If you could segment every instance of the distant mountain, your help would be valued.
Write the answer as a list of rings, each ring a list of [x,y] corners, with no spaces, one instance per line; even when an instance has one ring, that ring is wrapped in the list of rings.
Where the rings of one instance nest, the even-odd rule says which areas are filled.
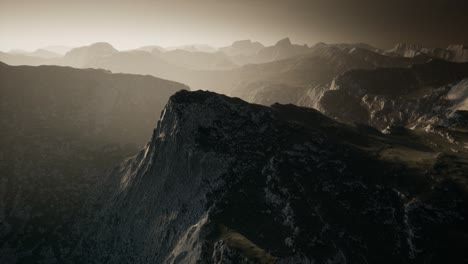
[[[178,46],[166,47],[165,49],[170,51],[171,50],[182,50],[190,52],[204,52],[208,53],[217,52],[217,48],[213,47],[209,45],[203,44],[192,44],[188,45],[184,45]]]
[[[289,38],[286,38],[279,41],[273,46],[265,47],[260,42],[251,42],[250,40],[246,40],[234,42],[231,46],[220,48],[219,50],[231,57],[234,62],[240,65],[265,63],[289,58],[308,53],[311,49],[306,45],[298,45],[292,44]]]
[[[354,69],[372,69],[380,67],[393,67],[406,66],[427,61],[429,58],[422,56],[411,58],[406,58],[387,56],[357,45],[325,44],[321,43],[311,47],[307,54],[288,59],[262,64],[246,65],[231,72],[232,78],[228,79],[225,73],[224,82],[219,85],[220,92],[239,97],[250,102],[268,105],[276,102],[297,104],[312,107],[316,107],[315,103],[324,90],[328,88],[335,77],[347,71]]]
[[[123,73],[140,74],[158,76],[162,78],[175,80],[178,76],[182,77],[187,70],[185,69],[171,64],[161,57],[156,56],[151,53],[143,51],[123,51],[114,53],[108,56],[96,57],[91,60],[82,67],[88,68],[99,68],[109,70],[115,73]]]
[[[259,42],[253,42],[250,40],[242,40],[238,41],[235,41],[231,46],[223,47],[219,48],[219,51],[223,52],[227,55],[232,57],[241,56],[253,56],[257,54],[259,50],[263,49],[264,45]]]
[[[286,38],[279,41],[273,46],[264,48],[258,51],[256,61],[261,63],[262,62],[268,62],[280,60],[296,56],[306,54],[312,50],[306,45],[298,45],[292,44],[289,38]]]
[[[19,49],[14,49],[12,50],[11,50],[7,53],[15,55],[13,54],[24,54],[22,55],[27,54],[30,52],[25,50]]]
[[[468,62],[468,47],[461,45],[450,45],[447,49],[439,48],[427,48],[420,45],[403,43],[398,43],[391,49],[385,52],[388,54],[392,54],[405,57],[413,57],[422,54],[435,58],[457,62]]]
[[[54,66],[9,66],[0,62],[0,142],[2,146],[0,153],[0,263],[61,263],[79,238],[72,236],[74,227],[79,218],[84,204],[90,197],[90,192],[99,181],[101,176],[116,163],[137,152],[149,139],[169,96],[181,89],[189,89],[185,85],[148,76],[121,74],[112,74],[103,70],[85,70]]]
[[[221,52],[193,52],[179,49],[170,51],[162,52],[158,50],[153,50],[152,54],[158,57],[163,59],[169,63],[176,66],[183,67],[188,69],[199,70],[219,70],[232,69],[238,66],[232,62],[230,58]]]
[[[468,228],[465,220],[468,215],[466,173],[468,161],[461,144],[450,143],[408,131],[408,136],[382,134],[366,126],[348,126],[337,122],[312,109],[276,104],[270,107],[249,104],[238,99],[201,91],[191,92],[182,91],[171,97],[149,143],[137,156],[125,161],[108,176],[100,187],[97,202],[99,210],[87,221],[83,222],[82,230],[87,230],[72,256],[84,263],[247,263],[420,263],[429,259],[435,263],[461,263],[465,259],[464,246],[467,242]]]
[[[137,49],[135,50],[139,50],[149,52],[151,53],[154,49],[155,50],[162,52],[168,51],[166,49],[160,46],[152,45],[149,46],[144,46]]]
[[[156,76],[170,80],[175,80],[188,85],[194,89],[211,89],[220,83],[231,82],[227,80],[232,76],[230,72],[221,70],[235,67],[229,59],[223,53],[207,53],[180,51],[173,51],[161,52],[155,50],[151,53],[143,51],[132,51],[118,52],[108,56],[97,57],[82,67],[89,68],[102,68],[117,73],[146,74]]]
[[[10,65],[28,65],[32,66],[45,65],[56,65],[61,63],[61,59],[58,57],[46,58],[38,56],[34,56],[33,57],[33,53],[20,53],[16,51],[9,53],[0,52],[0,61]],[[49,52],[36,51],[36,55],[40,53],[44,55]]]
[[[75,48],[66,53],[62,61],[61,65],[74,67],[79,68],[83,67],[93,59],[100,57],[106,56],[118,52],[113,46],[107,43],[102,42],[98,43],[95,43],[88,46],[78,47],[80,48]]]
[[[424,64],[415,64],[408,68],[380,68],[372,70],[355,70],[349,71],[336,78],[332,85],[319,100],[318,108],[326,114],[344,122],[357,122],[370,125],[380,130],[393,126],[416,127],[424,127],[428,125],[442,125],[447,122],[453,112],[460,110],[466,110],[468,99],[468,90],[464,79],[468,78],[468,63],[456,63],[439,60],[433,60]]]
[[[65,54],[72,49],[73,49],[73,47],[61,45],[50,45],[52,46],[48,46],[41,48],[41,49],[49,51],[63,55]]]
[[[58,58],[62,56],[61,54],[54,52],[43,49],[37,49],[37,50],[33,52],[28,54],[29,56],[33,56],[43,58],[49,59],[52,58]]]

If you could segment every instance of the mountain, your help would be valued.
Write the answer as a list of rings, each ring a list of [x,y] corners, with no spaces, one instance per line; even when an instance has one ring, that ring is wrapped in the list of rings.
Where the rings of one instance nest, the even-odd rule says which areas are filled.
[[[111,55],[114,53],[118,52],[113,46],[107,43],[101,42],[99,43],[95,43],[90,45],[72,49],[64,55],[61,65],[65,66],[69,66],[77,68],[82,68],[93,59],[100,57]]]
[[[183,80],[182,77],[186,75],[187,69],[173,65],[168,62],[163,58],[156,56],[151,53],[143,51],[123,51],[114,53],[108,56],[96,57],[88,62],[82,67],[89,68],[99,68],[109,70],[115,73],[123,73],[140,74],[158,76],[162,78],[175,80],[176,79]]]
[[[163,52],[167,51],[166,49],[160,46],[152,45],[148,46],[144,46],[137,49],[137,50],[149,52],[151,53],[155,48],[158,51]]]
[[[35,57],[43,58],[47,59],[60,57],[63,55],[62,54],[44,49],[38,49],[33,52],[31,52],[24,50],[19,50],[15,49],[8,52],[9,54],[16,55],[25,55]]]
[[[58,53],[50,51],[43,49],[37,49],[37,50],[33,52],[28,54],[29,56],[33,56],[37,57],[44,58],[48,59],[61,57],[62,55]]]
[[[73,47],[61,45],[51,45],[41,48],[41,49],[52,52],[57,53],[61,55],[63,55],[65,54],[72,49],[73,49]]]
[[[466,101],[468,96],[465,79],[468,78],[468,63],[456,63],[439,60],[432,60],[423,64],[416,64],[406,68],[379,68],[371,70],[358,69],[346,72],[336,78],[331,86],[318,101],[318,109],[328,115],[344,122],[357,122],[370,125],[380,130],[393,126],[417,127],[431,125],[443,125],[455,110],[466,110]]]
[[[211,89],[221,83],[227,83],[233,75],[230,71],[221,71],[220,69],[208,70],[200,70],[204,68],[215,68],[220,67],[224,68],[233,66],[229,60],[226,61],[224,55],[219,53],[209,54],[211,53],[196,53],[184,51],[176,51],[160,52],[155,50],[151,53],[143,51],[128,51],[118,52],[108,56],[96,57],[83,66],[86,68],[99,68],[109,70],[115,73],[126,73],[151,75],[170,80],[175,80],[188,85],[193,89]],[[185,56],[192,59],[188,60],[184,59]],[[180,61],[178,56],[181,56]]]
[[[266,47],[258,51],[256,58],[257,63],[268,62],[280,60],[296,56],[305,54],[310,52],[310,48],[306,45],[298,45],[292,44],[289,38],[285,38],[278,41],[275,45],[270,47]]]
[[[358,45],[326,44],[321,43],[316,45],[305,55],[279,61],[254,65],[247,65],[232,71],[233,78],[229,79],[224,75],[224,83],[220,84],[220,91],[229,95],[239,97],[250,102],[268,105],[276,102],[289,103],[311,107],[317,107],[315,103],[324,91],[328,88],[335,77],[347,71],[354,69],[372,69],[380,67],[389,67],[408,66],[413,64],[427,61],[429,58],[422,56],[411,58],[406,58],[386,56]]]
[[[169,63],[176,66],[183,67],[188,69],[199,70],[217,70],[232,69],[238,66],[232,62],[230,58],[221,52],[200,52],[188,51],[179,49],[163,52],[153,49],[152,54],[158,57],[163,59]]]
[[[239,40],[241,41],[237,41],[233,42],[231,46],[223,47],[219,48],[219,51],[224,52],[226,55],[231,56],[251,56],[256,55],[258,51],[264,48],[264,45],[259,42],[253,42],[250,40]]]
[[[0,52],[0,61],[10,65],[29,65],[33,66],[44,65],[48,65],[59,64],[60,62],[60,58],[46,58],[38,56],[33,56],[33,53],[20,53],[16,51],[15,51],[11,53]]]
[[[468,48],[462,45],[450,45],[447,49],[439,48],[427,48],[420,45],[404,43],[398,43],[391,49],[385,52],[387,54],[400,56],[407,57],[413,57],[422,54],[424,54],[434,58],[452,61],[457,62],[468,62]]]
[[[169,97],[178,90],[189,88],[184,85],[148,76],[121,74],[112,74],[103,70],[85,70],[54,66],[9,66],[0,62],[0,145],[0,220],[0,263],[61,263],[77,239],[71,235],[90,192],[99,181],[104,172],[117,163],[137,152],[148,140],[163,108]]]
[[[11,50],[7,53],[12,54],[24,54],[22,55],[29,53],[28,51],[20,49],[14,49],[12,50]]]
[[[229,56],[236,63],[240,65],[251,64],[257,64],[275,61],[289,58],[308,53],[311,49],[306,45],[300,45],[292,44],[289,38],[285,38],[278,41],[275,45],[267,47],[258,42],[253,42],[250,40],[245,40],[234,42],[231,46],[219,48],[219,50]]]
[[[182,50],[190,52],[203,52],[208,53],[217,52],[217,49],[209,45],[203,44],[191,44],[187,45],[175,46],[164,48],[167,50]]]
[[[465,259],[464,246],[468,242],[466,170],[468,166],[468,156],[462,144],[448,143],[435,136],[429,144],[425,136],[408,131],[408,136],[382,134],[368,127],[343,125],[312,109],[276,104],[269,107],[250,104],[238,99],[203,91],[189,92],[181,91],[171,97],[149,143],[139,154],[124,162],[106,177],[92,208],[101,208],[80,228],[87,231],[72,256],[82,262],[91,263],[367,263],[421,263],[428,260],[434,263],[461,263]]]

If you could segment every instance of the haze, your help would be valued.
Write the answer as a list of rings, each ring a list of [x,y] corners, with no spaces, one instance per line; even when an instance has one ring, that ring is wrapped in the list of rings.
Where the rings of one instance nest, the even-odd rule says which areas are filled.
[[[229,0],[169,1],[109,1],[73,1],[51,0],[38,1],[24,0],[2,0],[0,4],[0,50],[7,51],[13,49],[31,50],[50,45],[80,46],[99,41],[111,42],[117,49],[129,49],[144,45],[155,44],[166,46],[201,43],[217,46],[228,45],[238,39],[252,39],[268,45],[274,44],[277,40],[287,36],[294,42],[312,44],[320,41],[327,42],[363,42],[386,48],[391,46],[396,42],[405,42],[418,43],[427,46],[445,46],[451,43],[467,44],[468,38],[464,25],[468,25],[468,17],[465,13],[468,8],[468,1],[445,1],[441,0],[423,1],[382,1],[360,0],[356,1],[334,0],[305,0],[282,1],[277,0],[233,1]]]

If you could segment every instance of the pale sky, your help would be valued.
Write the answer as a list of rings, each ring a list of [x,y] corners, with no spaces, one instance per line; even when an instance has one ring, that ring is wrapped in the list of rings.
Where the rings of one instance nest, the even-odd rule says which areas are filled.
[[[398,42],[409,42],[422,44],[428,46],[445,46],[451,43],[467,44],[468,0],[397,0],[393,1],[373,0],[225,0],[134,0],[130,1],[114,0],[82,0],[78,1],[58,0],[0,0],[0,50],[22,49],[31,50],[50,45],[80,46],[102,41],[111,43],[118,49],[129,49],[147,45],[173,46],[196,43],[217,46],[224,46],[241,39],[251,39],[269,45],[284,37],[290,37],[294,43],[339,42],[364,42],[381,47],[389,47]]]

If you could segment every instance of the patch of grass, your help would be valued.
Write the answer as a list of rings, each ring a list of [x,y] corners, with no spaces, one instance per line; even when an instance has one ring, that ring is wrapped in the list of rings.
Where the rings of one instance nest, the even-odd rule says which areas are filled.
[[[267,252],[259,247],[247,238],[234,230],[232,230],[223,225],[219,226],[220,235],[220,239],[225,241],[231,248],[238,250],[241,254],[249,259],[255,260],[257,262],[263,264],[271,264],[275,263],[275,258]]]

